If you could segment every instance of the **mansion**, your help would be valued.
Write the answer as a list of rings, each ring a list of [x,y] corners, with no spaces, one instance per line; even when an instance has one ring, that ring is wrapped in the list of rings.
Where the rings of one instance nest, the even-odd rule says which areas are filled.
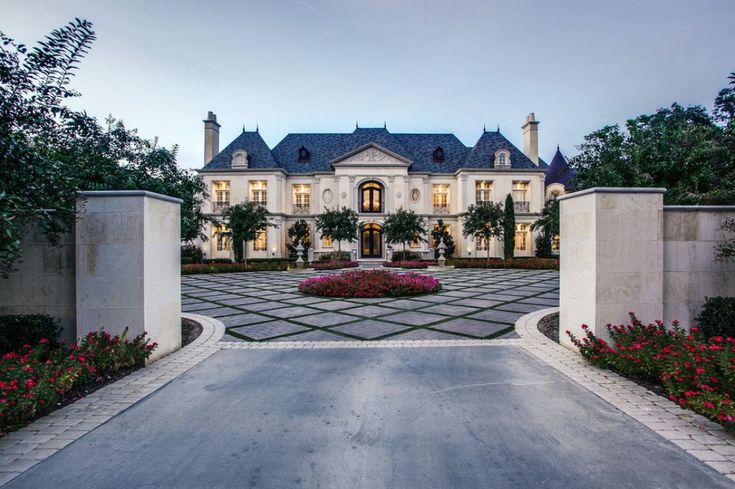
[[[503,202],[508,194],[513,195],[516,217],[515,256],[533,256],[535,243],[531,225],[539,216],[547,198],[565,193],[571,173],[559,149],[549,166],[538,155],[538,121],[529,113],[523,125],[523,152],[517,148],[498,131],[484,131],[473,147],[467,147],[453,134],[390,133],[386,128],[356,128],[352,133],[323,133],[289,134],[271,150],[257,131],[244,131],[220,152],[219,147],[219,125],[214,114],[210,111],[205,123],[204,167],[199,171],[209,191],[208,211],[216,218],[221,217],[230,205],[250,201],[267,207],[274,225],[261,233],[256,241],[248,243],[246,258],[278,258],[287,256],[287,230],[299,219],[305,220],[311,228],[311,256],[337,250],[337,244],[318,236],[314,220],[325,208],[350,207],[358,213],[360,225],[359,239],[352,243],[342,243],[342,250],[351,250],[357,260],[382,260],[388,258],[390,250],[383,237],[382,225],[386,216],[400,208],[412,210],[425,219],[428,232],[424,239],[411,244],[411,249],[426,258],[433,257],[431,230],[441,218],[456,242],[455,257],[485,257],[489,246],[491,256],[503,256],[503,244],[494,239],[489,242],[463,237],[461,217],[469,205],[484,201]],[[199,245],[208,258],[232,257],[230,242],[218,232],[227,230],[225,224],[208,226],[205,232],[212,239]]]

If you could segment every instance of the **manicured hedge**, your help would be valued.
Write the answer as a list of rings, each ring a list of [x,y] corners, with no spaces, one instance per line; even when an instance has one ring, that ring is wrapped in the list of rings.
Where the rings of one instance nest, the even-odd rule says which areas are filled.
[[[435,264],[435,261],[417,260],[408,260],[404,261],[387,261],[383,262],[383,267],[393,267],[405,269],[425,269]]]
[[[667,329],[662,322],[644,325],[631,313],[631,325],[607,326],[613,345],[597,337],[584,324],[585,337],[580,340],[568,331],[566,332],[584,357],[594,365],[615,370],[625,376],[649,381],[661,384],[667,392],[669,399],[677,403],[683,408],[690,409],[719,422],[728,429],[735,431],[735,339],[731,337],[715,336],[707,339],[696,326],[687,331],[674,321],[671,328]]]
[[[559,260],[555,258],[544,258],[525,257],[506,260],[499,258],[482,259],[476,258],[455,258],[447,260],[447,264],[458,268],[477,268],[506,269],[559,270]]]
[[[700,313],[697,318],[701,332],[707,339],[716,335],[735,337],[735,297],[711,297],[706,299],[705,303]]]
[[[62,329],[59,321],[48,315],[44,314],[33,314],[31,315],[12,315],[0,316],[0,354],[4,354],[8,352],[20,350],[25,345],[37,344],[43,337],[53,345],[57,345],[61,334]]]
[[[332,260],[330,261],[321,261],[312,263],[313,270],[330,270],[348,268],[356,268],[360,265],[357,261]]]
[[[248,272],[255,271],[284,271],[294,266],[294,262],[287,260],[281,260],[277,261],[257,262],[248,261],[248,263],[232,263],[234,262],[220,263],[186,264],[181,266],[181,271],[182,275],[217,273]]]

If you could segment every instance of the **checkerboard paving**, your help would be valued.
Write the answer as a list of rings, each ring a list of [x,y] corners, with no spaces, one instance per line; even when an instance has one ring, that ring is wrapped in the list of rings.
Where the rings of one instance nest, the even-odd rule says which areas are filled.
[[[558,304],[559,277],[557,271],[539,270],[449,269],[445,271],[418,272],[428,273],[439,279],[443,287],[437,294],[400,298],[328,298],[308,296],[297,292],[298,283],[310,276],[342,272],[259,272],[195,275],[185,276],[182,280],[182,310],[216,318],[226,325],[227,333],[223,340],[257,342],[304,341],[444,340],[514,338],[513,323],[526,313]]]

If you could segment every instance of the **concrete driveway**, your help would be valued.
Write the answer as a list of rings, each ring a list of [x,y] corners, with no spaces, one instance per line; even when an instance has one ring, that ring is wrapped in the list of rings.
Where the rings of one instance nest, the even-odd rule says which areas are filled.
[[[499,345],[474,347],[233,350],[221,350],[184,375],[8,483],[8,488],[292,488],[633,488],[731,488],[731,483],[723,476],[516,346]]]

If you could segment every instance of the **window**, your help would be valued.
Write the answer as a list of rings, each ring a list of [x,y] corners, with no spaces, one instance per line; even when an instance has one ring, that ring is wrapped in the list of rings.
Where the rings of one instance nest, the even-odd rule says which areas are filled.
[[[322,246],[325,248],[332,248],[332,246],[333,246],[331,237],[323,237],[322,240]]]
[[[242,150],[238,150],[233,153],[231,162],[231,166],[234,168],[239,167],[243,168],[247,168],[248,164],[248,155],[246,151]]]
[[[298,161],[302,163],[306,163],[310,161],[310,152],[303,146],[299,149],[298,156]]]
[[[551,247],[553,253],[559,253],[560,249],[560,236],[558,235],[552,236]]]
[[[414,239],[412,240],[411,240],[409,245],[411,249],[412,248],[420,248],[421,244],[421,243],[419,239]]]
[[[213,226],[212,231],[212,238],[215,244],[216,250],[218,252],[226,252],[230,251],[230,237],[222,234],[229,232],[229,227],[222,225],[218,226]]]
[[[449,184],[433,184],[433,201],[434,213],[443,214],[448,213],[449,205]]]
[[[487,239],[482,237],[477,237],[476,240],[476,250],[479,251],[487,251],[489,248],[490,244],[490,240]]]
[[[293,186],[293,201],[294,205],[293,212],[295,214],[308,214],[310,211],[310,194],[311,186],[308,184],[298,184]]]
[[[215,181],[212,183],[213,189],[213,212],[223,212],[229,207],[230,201],[230,181]]]
[[[511,165],[510,158],[510,152],[506,149],[501,149],[496,151],[492,158],[494,162],[494,166],[500,168],[506,168]]]
[[[433,151],[432,156],[432,160],[439,163],[444,162],[445,158],[445,154],[443,149],[440,145]]]
[[[526,181],[513,181],[512,193],[514,202],[515,210],[517,212],[529,212],[530,207],[528,199],[529,183]]]
[[[256,204],[263,206],[267,205],[267,181],[250,181],[249,185],[250,187],[250,201]]]
[[[514,249],[517,251],[526,251],[528,244],[528,224],[516,224],[515,230]]]
[[[492,200],[491,194],[492,190],[492,181],[476,181],[476,203],[478,204],[482,202],[491,202]]]
[[[365,182],[360,187],[360,211],[364,213],[380,213],[383,209],[382,203],[383,189],[382,185],[376,182]]]
[[[253,247],[254,251],[267,251],[267,230],[257,231]]]

